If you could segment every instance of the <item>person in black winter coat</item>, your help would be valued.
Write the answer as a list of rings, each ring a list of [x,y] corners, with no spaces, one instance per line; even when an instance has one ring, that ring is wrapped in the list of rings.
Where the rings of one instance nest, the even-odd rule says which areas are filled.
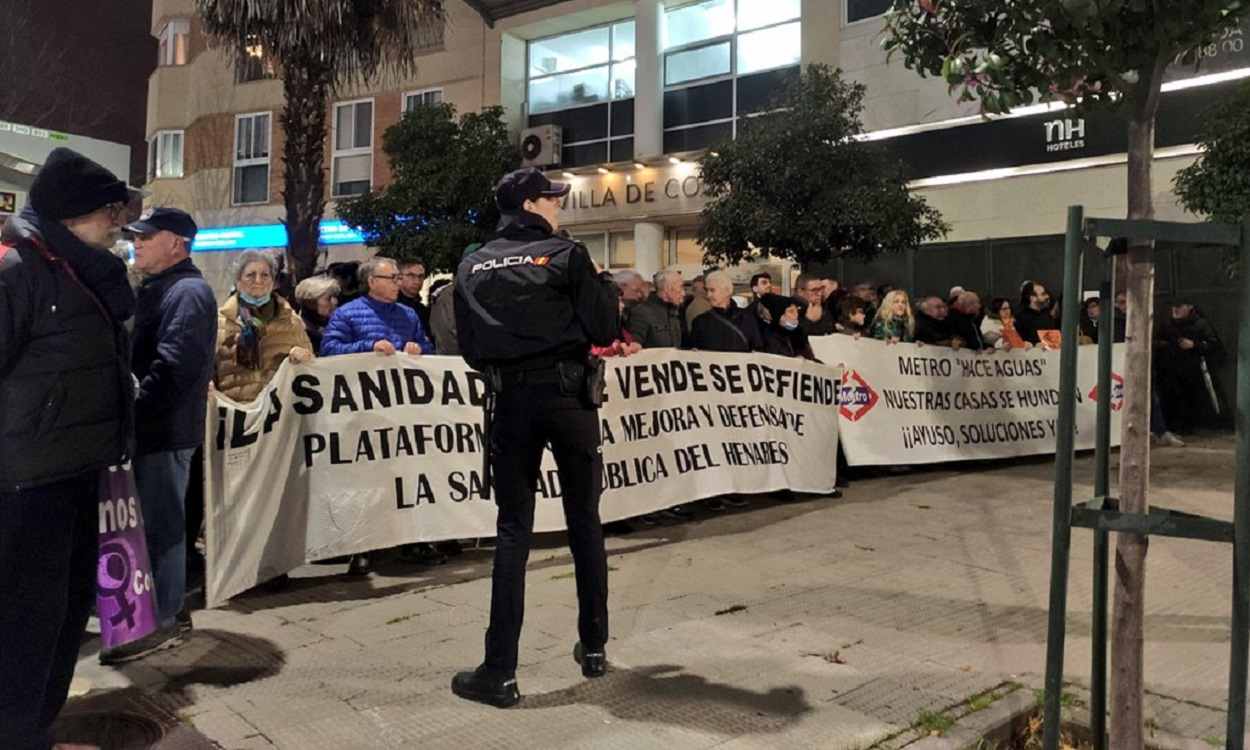
[[[800,357],[815,361],[816,358],[811,348],[807,333],[803,330],[801,322],[806,306],[801,299],[775,294],[766,294],[760,300],[760,316],[764,323],[763,335],[765,352],[791,357]]]
[[[958,294],[947,315],[947,324],[952,337],[952,345],[958,340],[959,345],[978,351],[982,351],[993,347],[986,344],[981,333],[981,324],[984,317],[979,296],[974,292],[964,290]]]
[[[0,238],[0,457],[0,610],[0,744],[7,750],[45,750],[51,745],[50,726],[65,702],[86,623],[96,597],[99,482],[103,471],[130,458],[133,435],[133,388],[125,323],[133,314],[135,302],[124,262],[109,251],[125,222],[130,194],[124,183],[101,166],[69,149],[57,148],[48,157],[32,184],[27,207],[7,221]]]
[[[483,663],[476,669],[455,674],[451,690],[462,698],[507,708],[520,700],[516,676],[523,619],[526,566],[532,541],[535,507],[535,484],[545,447],[549,445],[559,471],[567,533],[575,565],[579,640],[573,652],[587,678],[605,675],[608,636],[608,569],[599,512],[603,470],[598,399],[591,392],[598,366],[588,358],[592,346],[610,346],[621,333],[619,290],[610,275],[599,271],[585,246],[559,234],[560,205],[571,186],[552,182],[540,171],[529,167],[505,175],[496,188],[496,202],[502,216],[496,238],[464,256],[454,276],[454,308],[460,349],[469,366],[485,373],[495,395],[489,461],[498,512],[490,613]]]
[[[183,632],[191,629],[190,617],[183,612],[186,589],[186,498],[193,453],[203,442],[208,383],[213,375],[217,333],[216,301],[212,290],[190,258],[190,247],[198,227],[187,213],[172,208],[159,208],[126,228],[135,235],[135,267],[147,275],[138,290],[131,365],[139,387],[136,402],[136,450],[133,464],[136,487],[145,522],[145,533],[155,587],[158,629],[149,636],[101,653],[101,663],[120,663],[181,642]]]
[[[732,298],[733,285],[728,275],[720,270],[706,275],[706,286],[709,300],[712,306],[709,311],[695,318],[691,328],[690,339],[691,348],[707,351],[732,352],[746,352],[762,350],[764,345],[758,319],[750,314],[749,310],[737,307]]]
[[[1216,418],[1216,412],[1203,370],[1204,363],[1210,365],[1217,363],[1223,354],[1223,346],[1213,327],[1191,304],[1180,302],[1172,305],[1169,318],[1160,325],[1155,344],[1155,359],[1159,375],[1160,396],[1166,409],[1168,427],[1181,433],[1190,432],[1198,426],[1212,426]]]
[[[956,336],[949,318],[949,309],[945,301],[938,297],[934,296],[923,299],[917,307],[915,337],[916,341],[920,343],[958,348],[963,346],[965,342]]]

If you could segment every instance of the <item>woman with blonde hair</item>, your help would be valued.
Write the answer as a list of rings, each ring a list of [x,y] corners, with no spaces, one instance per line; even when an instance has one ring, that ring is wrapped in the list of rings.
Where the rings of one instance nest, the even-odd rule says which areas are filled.
[[[905,291],[896,289],[886,295],[878,311],[871,328],[871,338],[883,340],[888,344],[902,342],[909,343],[914,342],[915,318],[908,295]]]

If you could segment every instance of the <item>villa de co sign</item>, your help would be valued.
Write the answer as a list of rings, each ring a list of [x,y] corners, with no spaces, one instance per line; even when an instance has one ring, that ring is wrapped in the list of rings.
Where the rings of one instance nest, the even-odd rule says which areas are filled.
[[[572,189],[563,201],[560,219],[562,225],[584,224],[698,213],[706,203],[705,188],[697,165],[691,161],[659,167],[647,167],[597,174],[554,177],[571,183]]]

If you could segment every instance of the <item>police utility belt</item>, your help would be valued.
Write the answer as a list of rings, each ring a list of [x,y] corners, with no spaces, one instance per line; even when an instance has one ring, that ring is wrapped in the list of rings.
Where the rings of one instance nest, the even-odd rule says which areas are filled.
[[[498,394],[524,385],[557,385],[562,396],[578,398],[587,408],[597,408],[606,401],[606,366],[604,360],[596,357],[588,357],[584,362],[568,359],[533,359],[513,364],[487,366],[485,373],[492,392]]]
[[[561,395],[578,398],[586,408],[597,408],[606,401],[606,366],[603,359],[589,356],[584,363],[568,359],[533,359],[513,364],[487,366],[484,370],[488,386],[486,397],[483,403],[483,425],[488,447],[493,445],[493,429],[495,402],[498,395],[519,386],[557,384]],[[490,499],[493,482],[491,467],[491,447],[483,451],[483,499]]]

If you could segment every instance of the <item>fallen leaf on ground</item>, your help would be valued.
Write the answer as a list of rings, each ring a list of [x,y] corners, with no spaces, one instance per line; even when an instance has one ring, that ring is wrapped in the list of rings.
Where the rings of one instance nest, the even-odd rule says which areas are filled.
[[[747,606],[738,604],[740,605],[734,605],[728,608],[714,612],[716,616],[731,614],[747,610]]]

